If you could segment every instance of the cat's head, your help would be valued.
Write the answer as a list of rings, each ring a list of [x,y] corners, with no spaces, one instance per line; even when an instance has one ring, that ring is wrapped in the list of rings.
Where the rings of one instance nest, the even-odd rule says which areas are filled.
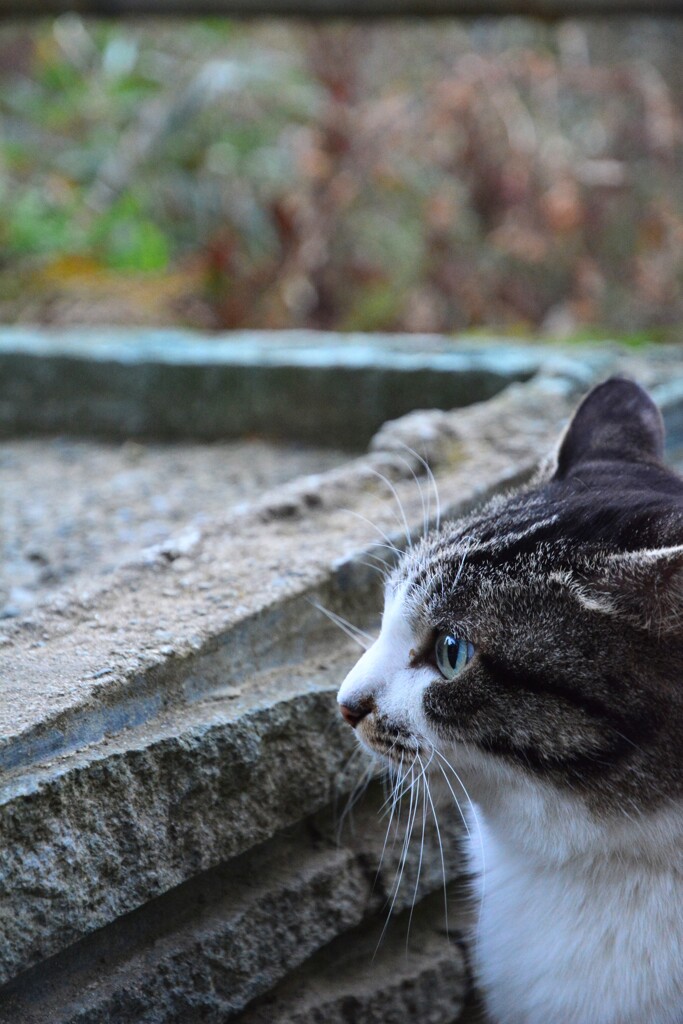
[[[410,548],[387,582],[381,634],[345,679],[338,696],[343,714],[366,746],[398,765],[411,763],[418,754],[423,763],[445,749],[476,786],[476,778],[543,780],[551,786],[578,794],[603,810],[626,800],[642,809],[681,793],[683,782],[683,482],[662,463],[663,429],[660,413],[645,392],[630,380],[612,379],[593,390],[579,407],[562,439],[553,465],[534,486],[505,498],[496,498],[474,515],[442,527]]]

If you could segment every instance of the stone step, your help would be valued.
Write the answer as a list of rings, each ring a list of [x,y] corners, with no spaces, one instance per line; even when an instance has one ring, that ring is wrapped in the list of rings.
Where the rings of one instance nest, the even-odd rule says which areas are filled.
[[[0,815],[3,855],[3,942],[0,946],[0,976],[3,980],[87,933],[228,857],[234,856],[326,804],[333,779],[344,788],[343,767],[354,747],[351,733],[334,711],[334,690],[350,659],[336,654],[325,673],[306,665],[298,666],[306,691],[295,690],[295,678],[288,679],[289,696],[261,690],[256,707],[237,709],[231,697],[198,702],[180,716],[173,715],[93,745],[35,769],[6,788]]]
[[[418,1021],[427,1024],[454,1024],[461,1019],[469,994],[469,985],[463,949],[457,930],[448,939],[443,921],[443,903],[434,895],[392,919],[385,931],[382,917],[337,938],[299,968],[291,972],[285,981],[238,1017],[241,1024],[402,1024],[408,1021]]]
[[[386,823],[380,823],[378,813],[385,796],[375,784],[350,823],[339,832],[339,810],[330,808],[254,849],[198,876],[62,951],[0,990],[0,1021],[10,1024],[109,1024],[114,1021],[159,1024],[225,1021],[334,939],[368,919],[370,936],[377,934],[376,918],[385,922],[400,864],[403,835],[393,835],[383,849]],[[393,909],[399,911],[445,884],[460,872],[458,816],[448,807],[440,811],[440,835],[445,853],[442,863],[437,835],[431,821],[425,831],[424,854],[419,874],[414,854],[405,866]],[[434,935],[419,961],[419,975],[443,934],[445,919],[443,891],[433,905]],[[450,916],[462,924],[463,907],[460,891],[450,902]],[[462,992],[462,961],[457,954],[447,974],[460,980],[454,992]],[[379,960],[378,977],[394,966]],[[394,919],[386,929],[393,949]]]

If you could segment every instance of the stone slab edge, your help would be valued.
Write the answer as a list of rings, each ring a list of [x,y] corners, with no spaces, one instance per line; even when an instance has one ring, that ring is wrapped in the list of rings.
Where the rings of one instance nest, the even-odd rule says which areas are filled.
[[[510,345],[493,340],[472,342],[431,335],[346,335],[306,331],[261,332],[249,331],[210,336],[179,330],[75,329],[67,332],[16,328],[0,329],[0,435],[53,432],[120,437],[191,438],[210,439],[256,433],[354,449],[363,448],[380,424],[418,407],[450,409],[490,398],[513,380],[527,380],[547,365],[573,362],[560,353],[529,345]]]

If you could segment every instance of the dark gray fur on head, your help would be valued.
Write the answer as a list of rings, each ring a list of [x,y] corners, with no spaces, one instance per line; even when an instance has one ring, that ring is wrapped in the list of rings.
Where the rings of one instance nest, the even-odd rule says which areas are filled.
[[[440,735],[471,744],[522,771],[583,794],[591,806],[604,809],[627,801],[648,808],[683,793],[683,500],[683,481],[662,463],[663,428],[660,414],[648,395],[632,381],[612,378],[591,392],[578,409],[562,440],[553,471],[528,489],[493,501],[479,512],[430,535],[408,553],[395,573],[394,583],[408,582],[410,618],[421,645],[417,657],[431,658],[435,636],[444,630],[473,642],[477,654],[460,678],[435,682],[425,691],[424,706],[429,720]]]

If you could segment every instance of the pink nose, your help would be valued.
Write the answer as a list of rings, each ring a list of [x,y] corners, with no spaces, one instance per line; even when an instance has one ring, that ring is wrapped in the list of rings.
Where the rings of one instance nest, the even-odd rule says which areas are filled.
[[[354,728],[373,710],[373,703],[369,701],[357,704],[352,708],[343,704],[339,704],[339,710],[346,722]]]

